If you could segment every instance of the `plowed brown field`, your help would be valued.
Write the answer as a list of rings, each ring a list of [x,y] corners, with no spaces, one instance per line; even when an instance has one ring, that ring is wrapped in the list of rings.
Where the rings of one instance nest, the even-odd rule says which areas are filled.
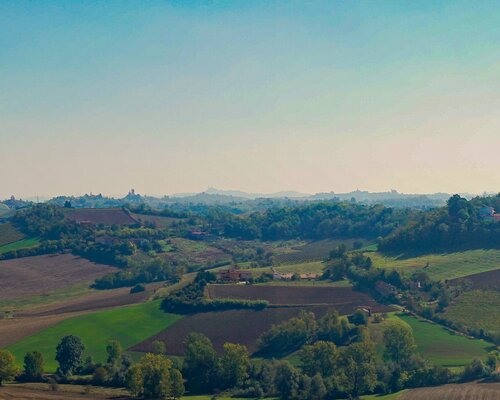
[[[455,279],[450,281],[451,284],[458,284],[465,281],[472,283],[473,287],[476,289],[500,289],[500,269],[484,272],[466,276],[467,277]]]
[[[59,290],[80,283],[93,280],[108,273],[116,271],[117,269],[109,266],[93,263],[85,259],[69,254],[61,255],[46,255],[14,259],[0,262],[0,300],[21,298],[45,293],[55,290]]]
[[[185,317],[166,330],[133,347],[131,350],[145,352],[151,351],[152,342],[156,340],[164,341],[167,346],[167,352],[172,355],[182,355],[185,350],[183,342],[188,334],[192,332],[202,333],[211,339],[217,351],[221,352],[225,342],[244,344],[252,354],[256,349],[256,341],[261,334],[270,329],[273,324],[277,324],[296,316],[300,313],[301,308],[268,308],[260,311],[246,310],[234,310],[218,312],[199,313]],[[328,307],[317,307],[309,309],[319,316],[325,313]]]

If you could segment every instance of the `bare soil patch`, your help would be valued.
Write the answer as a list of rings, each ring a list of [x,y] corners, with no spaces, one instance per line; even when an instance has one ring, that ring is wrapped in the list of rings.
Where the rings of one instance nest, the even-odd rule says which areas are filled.
[[[64,211],[65,218],[81,223],[89,223],[99,225],[133,225],[139,223],[122,209],[87,209],[68,209]]]
[[[61,255],[46,255],[14,259],[0,262],[0,300],[13,299],[46,293],[55,290],[57,290],[83,282],[91,281],[108,273],[116,271],[116,268],[104,265],[93,263],[85,259],[69,254]]]
[[[500,400],[500,383],[467,383],[465,384],[456,384],[446,385],[438,387],[414,389],[404,393],[397,399],[402,400],[471,400]]]

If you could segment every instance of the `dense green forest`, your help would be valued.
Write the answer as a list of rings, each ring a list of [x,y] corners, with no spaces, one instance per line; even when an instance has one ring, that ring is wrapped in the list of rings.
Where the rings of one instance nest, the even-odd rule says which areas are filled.
[[[397,251],[418,250],[422,252],[436,250],[450,250],[464,248],[496,248],[500,246],[500,223],[484,218],[480,213],[481,207],[488,206],[500,211],[500,194],[493,197],[478,197],[469,201],[459,196],[455,195],[448,200],[446,207],[421,213],[418,217],[380,241],[379,248],[383,251]]]

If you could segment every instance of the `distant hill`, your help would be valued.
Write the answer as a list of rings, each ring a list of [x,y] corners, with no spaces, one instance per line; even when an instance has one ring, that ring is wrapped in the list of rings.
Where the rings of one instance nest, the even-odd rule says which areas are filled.
[[[213,188],[209,188],[203,193],[212,194],[223,195],[237,197],[249,199],[266,198],[307,198],[311,195],[295,191],[283,191],[271,193],[255,193],[233,190],[221,190]]]
[[[2,203],[0,203],[0,217],[5,217],[10,215],[11,213],[12,215],[12,210],[6,205]]]

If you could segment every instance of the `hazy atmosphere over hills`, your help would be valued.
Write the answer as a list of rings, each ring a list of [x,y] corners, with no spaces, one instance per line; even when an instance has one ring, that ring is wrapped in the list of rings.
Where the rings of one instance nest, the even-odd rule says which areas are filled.
[[[500,400],[500,0],[146,0],[0,0],[0,400]]]
[[[332,2],[244,1],[207,3],[196,1],[107,2],[46,0],[37,2],[3,1],[0,5],[0,119],[0,169],[2,173],[0,196],[54,196],[59,194],[108,193],[117,197],[133,186],[141,193],[162,194],[201,191],[210,186],[268,193],[292,189],[308,193],[327,191],[347,192],[360,188],[374,192],[394,188],[407,193],[457,192],[493,192],[500,187],[499,124],[499,44],[498,3],[484,0],[469,8],[466,2]]]

